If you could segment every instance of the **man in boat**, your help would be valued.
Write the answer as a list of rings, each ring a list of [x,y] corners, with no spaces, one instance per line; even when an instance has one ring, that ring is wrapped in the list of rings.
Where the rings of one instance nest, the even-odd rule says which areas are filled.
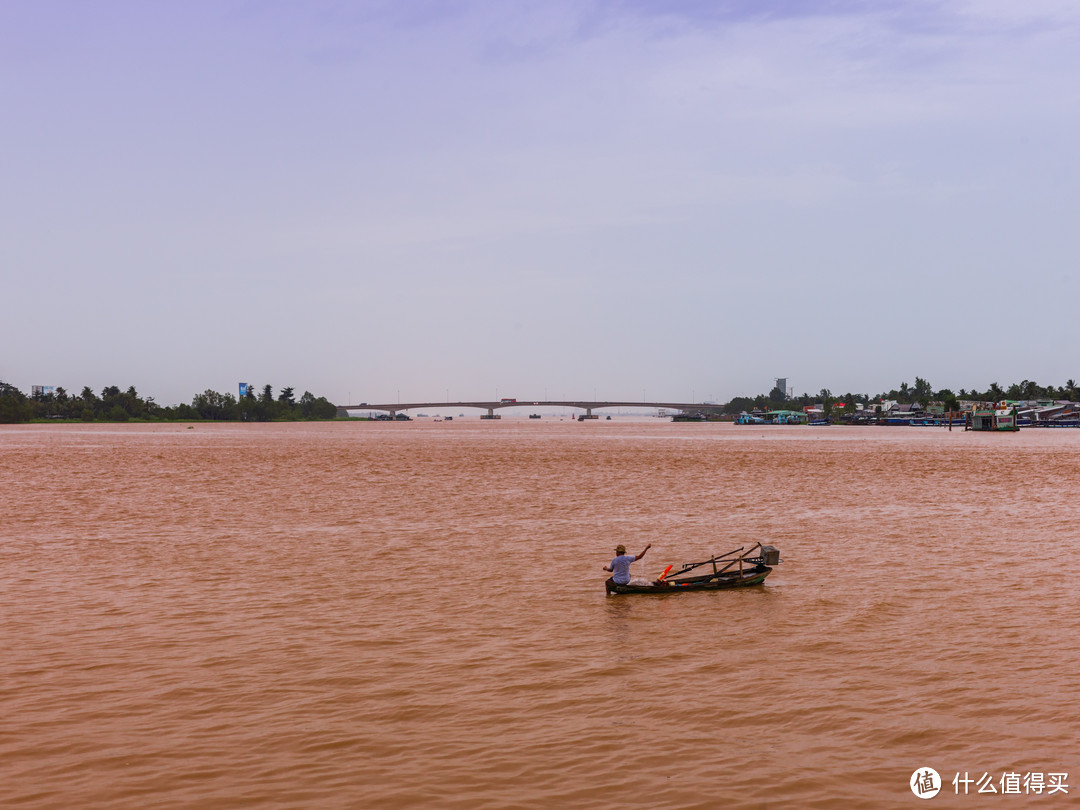
[[[630,583],[630,567],[632,563],[643,558],[650,547],[650,543],[637,555],[626,555],[626,547],[622,544],[617,545],[615,549],[616,556],[609,565],[604,566],[603,571],[612,572],[611,580],[616,584],[624,585]]]

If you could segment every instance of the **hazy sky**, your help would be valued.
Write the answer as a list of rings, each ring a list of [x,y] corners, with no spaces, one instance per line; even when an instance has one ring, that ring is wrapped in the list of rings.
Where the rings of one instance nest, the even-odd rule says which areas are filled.
[[[11,2],[0,3],[0,378],[28,392],[32,384],[135,388],[163,404],[177,404],[208,388],[235,393],[239,381],[312,391],[335,402],[475,398],[726,399],[769,391],[775,376],[787,376],[796,391],[883,391],[922,375],[935,387],[971,388],[1030,379],[1049,385],[1080,377],[1077,346],[1080,72],[1080,5],[1064,0],[945,2],[646,0],[240,2]]]

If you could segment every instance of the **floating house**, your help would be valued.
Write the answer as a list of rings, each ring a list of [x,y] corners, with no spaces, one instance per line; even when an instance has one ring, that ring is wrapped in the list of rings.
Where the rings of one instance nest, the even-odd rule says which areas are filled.
[[[965,415],[965,430],[988,431],[1019,431],[1016,408],[1002,409],[996,409],[975,407]]]

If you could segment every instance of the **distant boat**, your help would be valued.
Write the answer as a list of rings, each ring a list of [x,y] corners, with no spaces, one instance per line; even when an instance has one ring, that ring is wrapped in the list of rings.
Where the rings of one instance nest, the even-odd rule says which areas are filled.
[[[666,573],[656,580],[632,581],[628,584],[616,584],[610,577],[605,584],[607,594],[634,594],[657,593],[667,594],[687,591],[714,590],[725,590],[762,584],[773,568],[781,562],[778,548],[758,543],[742,554],[743,548],[700,562],[685,565],[668,580]],[[712,572],[703,575],[683,576],[690,571],[711,564]]]
[[[532,419],[541,419],[541,415],[539,414],[530,414],[529,418]]]
[[[816,415],[811,418],[806,412],[785,410],[778,410],[774,411],[756,411],[752,413],[743,412],[735,419],[734,423],[740,425],[752,424],[757,425],[790,425],[813,424],[821,425],[828,424],[828,420]]]

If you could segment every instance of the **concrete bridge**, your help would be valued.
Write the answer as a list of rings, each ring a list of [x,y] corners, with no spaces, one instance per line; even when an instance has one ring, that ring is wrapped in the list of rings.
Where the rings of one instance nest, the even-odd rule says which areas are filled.
[[[352,405],[337,406],[339,416],[347,416],[349,411],[384,411],[395,417],[399,412],[422,409],[433,409],[454,410],[464,408],[487,410],[487,415],[480,418],[498,418],[494,411],[507,408],[570,407],[585,410],[585,418],[596,418],[592,411],[610,408],[635,408],[664,409],[707,414],[721,412],[723,405],[696,403],[629,401],[546,400],[503,400],[494,401],[430,401],[399,403],[363,403]]]

